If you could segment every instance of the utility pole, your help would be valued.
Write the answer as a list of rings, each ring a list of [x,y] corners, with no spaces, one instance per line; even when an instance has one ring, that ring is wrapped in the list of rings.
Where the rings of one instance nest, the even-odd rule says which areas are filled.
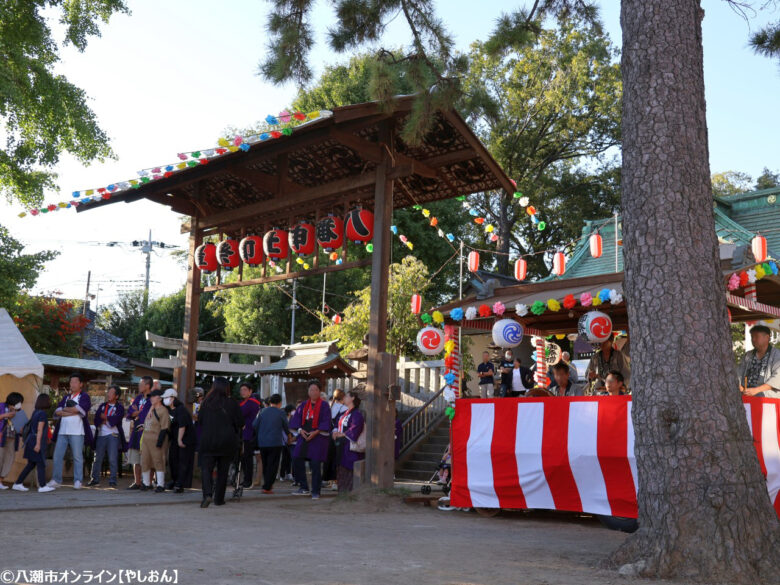
[[[146,270],[145,274],[144,297],[144,313],[148,306],[149,292],[150,270],[150,261],[152,249],[152,235],[150,229],[148,241],[144,243],[144,245],[142,248],[142,252],[146,254]]]
[[[322,303],[321,312],[325,315],[326,303],[326,281],[327,273],[323,273],[323,280],[322,299]],[[321,332],[324,328],[325,321],[321,320]]]
[[[297,304],[297,278],[293,280],[293,293],[291,309],[292,313],[291,330],[290,344],[293,345],[295,342],[295,323]]]
[[[88,273],[86,289],[82,313],[85,318],[87,314],[87,308],[89,301],[89,295],[91,276],[91,269]],[[83,351],[84,347],[85,335],[86,328],[82,330],[81,337],[81,342],[79,348],[79,357],[83,359]]]

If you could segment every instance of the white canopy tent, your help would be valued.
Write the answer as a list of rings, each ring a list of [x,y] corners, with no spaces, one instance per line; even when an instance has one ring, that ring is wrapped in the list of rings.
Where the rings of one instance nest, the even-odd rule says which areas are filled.
[[[6,309],[0,307],[0,402],[4,401],[10,392],[18,392],[24,397],[23,408],[28,417],[32,416],[35,401],[43,382],[44,368],[41,362],[36,356],[10,316]],[[11,477],[16,477],[24,463],[20,450],[16,456],[16,461],[11,473]]]

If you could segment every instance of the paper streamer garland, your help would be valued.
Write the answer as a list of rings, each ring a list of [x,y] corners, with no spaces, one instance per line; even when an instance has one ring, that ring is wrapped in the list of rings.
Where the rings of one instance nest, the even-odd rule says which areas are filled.
[[[307,113],[282,111],[278,116],[267,116],[265,120],[269,125],[277,127],[252,135],[218,139],[216,147],[188,152],[182,152],[177,155],[179,162],[142,169],[137,172],[138,177],[110,184],[104,187],[71,192],[73,199],[69,201],[63,201],[40,208],[32,208],[18,214],[18,217],[35,216],[94,202],[110,199],[113,195],[133,189],[137,189],[148,183],[170,177],[181,171],[208,163],[225,155],[240,151],[248,152],[252,146],[259,143],[292,135],[294,129],[315,121],[333,116],[330,110],[318,110]]]

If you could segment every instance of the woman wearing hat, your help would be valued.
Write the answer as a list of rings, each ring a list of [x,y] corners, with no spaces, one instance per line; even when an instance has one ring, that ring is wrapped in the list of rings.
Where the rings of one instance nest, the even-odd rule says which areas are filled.
[[[780,398],[780,350],[770,345],[771,331],[766,325],[756,325],[750,329],[751,340],[754,350],[747,351],[739,368],[739,378],[740,390],[744,395]]]

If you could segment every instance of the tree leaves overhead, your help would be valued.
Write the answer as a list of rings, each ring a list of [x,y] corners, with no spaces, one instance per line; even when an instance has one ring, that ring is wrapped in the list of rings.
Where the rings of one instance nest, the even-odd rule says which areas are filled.
[[[113,12],[128,12],[124,0],[6,0],[0,3],[0,122],[5,129],[6,140],[0,151],[0,192],[8,199],[30,206],[41,204],[45,189],[56,189],[52,170],[64,151],[86,164],[93,160],[102,160],[113,155],[106,134],[99,128],[95,115],[87,104],[87,97],[83,91],[69,82],[65,76],[56,74],[53,69],[59,60],[59,47],[53,36],[43,11],[55,9],[65,27],[65,42],[83,51],[89,36],[99,34],[99,21],[106,22]]]
[[[597,219],[611,214],[619,205],[618,150],[620,143],[621,98],[622,92],[620,70],[616,62],[617,52],[599,28],[579,19],[561,19],[556,28],[543,29],[532,44],[494,54],[485,43],[475,43],[469,55],[469,69],[463,84],[463,109],[470,124],[508,175],[517,181],[517,190],[529,198],[548,227],[543,231],[538,230],[516,198],[505,192],[480,194],[471,198],[488,222],[497,226],[498,271],[508,273],[508,253],[533,254],[572,240],[580,234],[583,219]],[[529,258],[529,274],[540,275],[548,273],[543,255]]]
[[[45,263],[57,257],[58,252],[50,251],[45,251],[32,254],[23,254],[24,245],[13,237],[7,229],[0,224],[0,248],[3,252],[0,256],[0,307],[8,308],[12,306],[21,292],[34,286],[39,274],[44,268]]]

